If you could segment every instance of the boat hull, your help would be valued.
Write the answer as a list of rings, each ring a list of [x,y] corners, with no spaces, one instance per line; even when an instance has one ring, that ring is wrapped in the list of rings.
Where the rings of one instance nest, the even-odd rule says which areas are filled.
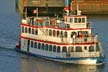
[[[29,55],[37,57],[46,59],[59,62],[71,64],[77,64],[90,65],[99,65],[103,64],[104,57],[103,59],[103,57],[101,58],[66,58],[54,57],[50,57],[42,55],[36,54],[29,52],[23,51],[19,49],[16,49],[16,51]]]
[[[100,65],[104,63],[100,62],[102,63],[98,63],[98,59],[87,58],[85,59],[81,60],[83,59],[73,60],[74,59],[70,60],[58,60],[56,61],[67,63],[78,64],[91,65]]]

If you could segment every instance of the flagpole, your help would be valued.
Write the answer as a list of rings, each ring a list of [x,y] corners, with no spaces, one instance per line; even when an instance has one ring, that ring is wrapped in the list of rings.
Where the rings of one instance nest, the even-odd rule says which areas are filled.
[[[38,8],[36,8],[37,12],[36,15],[38,18]]]
[[[38,8],[37,8],[36,9],[35,8],[33,12],[37,18],[38,16]]]

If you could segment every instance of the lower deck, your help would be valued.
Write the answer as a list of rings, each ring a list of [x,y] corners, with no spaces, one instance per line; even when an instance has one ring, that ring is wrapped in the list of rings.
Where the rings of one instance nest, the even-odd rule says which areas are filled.
[[[98,46],[100,45],[96,45],[95,47],[95,44],[85,45],[60,45],[48,43],[36,41],[25,39],[21,38],[21,50],[27,52],[28,52],[39,55],[51,57],[56,58],[85,58],[92,57],[90,58],[95,57],[102,57],[103,56],[102,52],[101,47]]]
[[[82,64],[95,65],[99,65],[103,64],[104,60],[104,57],[86,57],[82,58],[84,57],[80,58],[76,58],[64,57],[54,57],[43,55],[42,55],[35,53],[24,51],[23,51],[19,49],[16,50],[19,52],[20,52],[30,55],[37,57],[46,59],[60,62],[71,64]]]

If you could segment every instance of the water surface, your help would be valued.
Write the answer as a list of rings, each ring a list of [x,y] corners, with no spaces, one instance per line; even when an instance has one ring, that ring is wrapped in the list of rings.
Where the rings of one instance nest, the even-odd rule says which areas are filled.
[[[100,66],[96,66],[80,65],[68,64],[56,62],[39,58],[34,57],[19,53],[14,50],[15,46],[18,42],[19,35],[20,29],[20,25],[21,17],[20,15],[16,13],[15,6],[15,0],[0,0],[0,32],[0,72],[108,72],[108,15],[92,15],[88,16],[89,20],[92,24],[93,30],[94,33],[98,33],[100,41],[102,42],[102,44],[106,58],[105,59],[105,64]]]

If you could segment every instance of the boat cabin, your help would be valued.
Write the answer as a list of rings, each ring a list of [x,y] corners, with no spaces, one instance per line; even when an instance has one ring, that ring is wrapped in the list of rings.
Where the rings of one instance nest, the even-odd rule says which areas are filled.
[[[64,19],[66,25],[67,23],[67,27],[70,28],[87,28],[87,17],[85,16],[65,16]]]

